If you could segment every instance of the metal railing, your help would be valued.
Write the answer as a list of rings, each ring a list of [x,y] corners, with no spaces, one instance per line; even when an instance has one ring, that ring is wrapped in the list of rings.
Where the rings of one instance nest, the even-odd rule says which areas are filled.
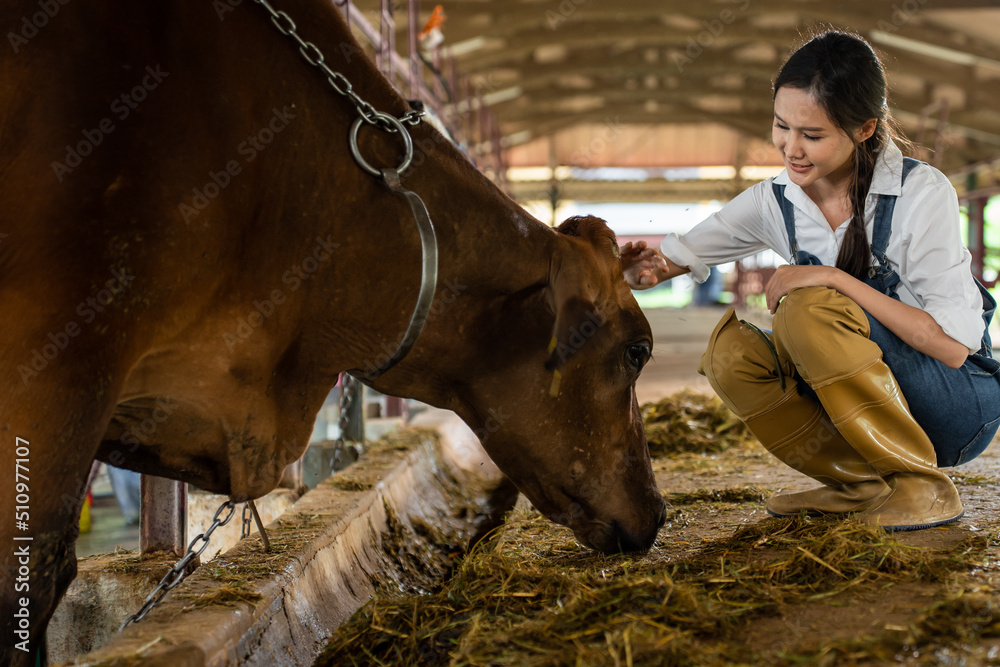
[[[482,172],[501,187],[505,187],[507,160],[499,123],[480,93],[489,86],[476,85],[472,78],[459,73],[456,60],[447,46],[436,46],[423,55],[418,35],[420,0],[407,0],[406,6],[408,43],[404,57],[396,51],[396,21],[392,3],[388,0],[380,0],[377,16],[380,25],[376,28],[351,0],[337,3],[349,24],[373,50],[376,66],[400,94],[411,100],[418,100],[434,113],[448,130],[454,141]]]

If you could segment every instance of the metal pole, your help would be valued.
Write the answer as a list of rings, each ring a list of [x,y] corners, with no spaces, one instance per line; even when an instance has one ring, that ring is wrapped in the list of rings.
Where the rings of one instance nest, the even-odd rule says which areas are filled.
[[[303,483],[303,462],[301,457],[299,459],[286,465],[279,483],[280,488],[298,489]]]
[[[171,551],[180,557],[186,553],[187,544],[186,535],[186,504],[187,496],[185,483],[144,474],[141,478],[140,552],[144,553],[155,551]]]
[[[402,398],[390,396],[386,396],[386,417],[403,417],[403,420],[406,421],[407,414],[406,400]]]
[[[987,197],[977,197],[968,200],[968,247],[972,256],[971,270],[976,277],[983,281],[985,253],[985,220],[984,213]]]
[[[469,157],[478,168],[479,162],[476,158],[475,145],[476,130],[475,128],[476,114],[473,108],[474,102],[470,77],[467,75],[463,77],[463,98],[465,102],[465,112],[463,115],[465,121],[466,141]]]
[[[341,1],[334,0],[335,5],[342,8],[347,25],[350,27],[351,23],[351,15],[350,11],[351,5],[351,0],[339,0]]]
[[[392,55],[394,48],[394,22],[392,16],[393,8],[390,0],[380,0],[380,22],[379,43],[376,50],[377,57],[376,61],[377,67],[391,83],[393,70]]]
[[[266,531],[253,500],[249,500],[248,504],[262,540],[264,553],[268,553],[270,550],[270,543]]]
[[[437,71],[436,75],[432,77],[433,89],[433,94],[438,106],[441,107],[445,104],[446,94],[443,82],[444,71],[441,56],[440,46],[433,48],[432,57],[432,63]]]
[[[450,128],[453,132],[458,143],[462,144],[464,140],[464,128],[461,118],[459,104],[461,99],[462,91],[459,86],[456,70],[455,58],[449,51],[446,58],[447,64],[447,77],[451,98],[449,102],[449,106],[448,117]]]
[[[940,107],[938,118],[935,141],[933,166],[939,169],[943,161],[943,154],[948,147],[946,141],[947,123],[949,107],[947,98],[942,98],[939,103]]]
[[[556,173],[558,165],[558,158],[554,135],[548,138],[549,149],[550,185],[549,193],[551,208],[552,220],[551,224],[554,228],[558,222],[557,213],[559,203],[560,195]]]
[[[409,43],[410,81],[410,99],[420,99],[420,85],[422,76],[421,69],[421,64],[418,51],[419,47],[418,40],[419,6],[419,0],[408,0],[408,21]]]

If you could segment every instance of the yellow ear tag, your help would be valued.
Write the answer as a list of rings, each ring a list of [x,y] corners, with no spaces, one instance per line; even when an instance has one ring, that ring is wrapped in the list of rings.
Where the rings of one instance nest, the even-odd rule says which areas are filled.
[[[558,396],[561,378],[561,373],[556,369],[553,373],[553,378],[549,393],[554,397]]]
[[[553,336],[550,342],[548,349],[548,353],[551,354],[555,349],[557,345],[557,337]]]

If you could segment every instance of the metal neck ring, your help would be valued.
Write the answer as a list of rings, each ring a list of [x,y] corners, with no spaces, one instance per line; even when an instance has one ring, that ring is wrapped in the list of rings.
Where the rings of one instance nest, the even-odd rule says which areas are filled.
[[[405,153],[403,160],[396,169],[397,173],[402,174],[411,164],[414,155],[413,142],[409,132],[400,120],[389,114],[382,112],[376,112],[375,118],[388,124],[388,128],[379,124],[374,125],[383,127],[389,133],[398,133],[403,137]],[[350,148],[354,158],[361,168],[370,174],[378,178],[382,177],[381,171],[370,165],[361,154],[357,141],[360,128],[365,123],[373,124],[366,120],[363,116],[359,116],[351,126],[350,135]]]

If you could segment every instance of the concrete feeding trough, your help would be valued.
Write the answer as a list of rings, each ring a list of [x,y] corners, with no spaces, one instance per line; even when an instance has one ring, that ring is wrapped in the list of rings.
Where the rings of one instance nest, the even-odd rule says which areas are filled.
[[[372,445],[359,463],[319,484],[267,526],[272,550],[265,554],[257,532],[195,571],[141,621],[114,635],[106,645],[64,664],[85,665],[153,665],[188,666],[217,665],[311,665],[337,627],[380,590],[418,590],[435,585],[447,572],[451,561],[497,524],[516,501],[517,492],[487,456],[472,431],[451,412],[429,409],[416,417],[411,426]],[[139,560],[133,553],[135,573],[134,594],[139,603],[172,563],[174,557]],[[124,567],[110,558],[102,568]],[[117,610],[123,618],[135,610]],[[64,625],[59,634],[76,631]],[[100,595],[100,583],[90,592]]]

